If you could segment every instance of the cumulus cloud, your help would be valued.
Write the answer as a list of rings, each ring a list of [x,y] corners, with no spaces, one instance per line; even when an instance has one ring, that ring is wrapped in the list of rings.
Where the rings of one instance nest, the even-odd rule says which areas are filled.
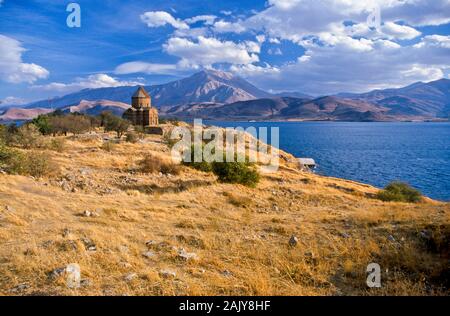
[[[12,96],[9,96],[0,101],[0,107],[4,106],[19,105],[23,105],[27,103],[27,102],[25,99]]]
[[[213,30],[218,33],[242,33],[247,30],[246,29],[241,23],[234,23],[221,20],[214,23],[214,27]]]
[[[383,25],[382,30],[382,32],[387,35],[391,38],[395,39],[399,39],[406,40],[413,39],[421,35],[421,32],[420,32],[413,28],[408,26],[402,25],[397,24],[393,22],[387,22]]]
[[[259,58],[257,54],[249,52],[249,46],[253,46],[252,50],[255,50],[255,46],[249,43],[237,44],[231,41],[221,41],[215,38],[210,38],[199,36],[196,42],[188,39],[176,37],[170,38],[164,46],[165,51],[172,55],[180,57],[181,59],[180,63],[186,65],[202,65],[206,66],[218,63],[247,64],[259,61]]]
[[[167,23],[177,29],[189,29],[188,24],[181,20],[175,18],[170,14],[164,11],[150,11],[146,12],[140,16],[141,21],[147,24],[148,27],[156,27],[165,26]]]
[[[133,86],[142,84],[142,82],[134,81],[121,81],[106,74],[95,74],[89,76],[85,78],[77,78],[74,82],[68,83],[53,82],[45,85],[36,85],[32,86],[33,89],[63,93],[68,93],[77,91],[88,88],[101,88],[110,87],[129,86]]]
[[[351,36],[360,36],[368,38],[375,39],[381,38],[395,40],[410,40],[416,38],[422,34],[414,28],[410,27],[406,25],[402,25],[392,22],[386,22],[377,29],[371,28],[365,23],[361,23],[352,25],[345,28],[345,33]]]
[[[199,22],[204,22],[205,25],[212,25],[216,19],[218,17],[214,15],[200,15],[190,18],[184,20],[184,21],[189,24],[193,24]]]
[[[177,69],[177,65],[173,64],[159,64],[151,63],[140,61],[136,61],[134,62],[130,62],[119,65],[115,70],[115,74],[127,74],[136,73],[157,74],[172,74]]]
[[[373,49],[367,50],[359,50],[338,41],[336,46],[321,46],[310,43],[307,47],[306,54],[293,63],[289,63],[281,67],[277,73],[270,73],[260,76],[258,72],[254,73],[247,71],[242,74],[261,88],[279,90],[295,90],[313,94],[330,94],[345,91],[355,91],[362,92],[372,89],[404,86],[413,82],[437,80],[443,77],[443,72],[450,69],[450,64],[448,60],[450,53],[449,43],[450,37],[445,36],[440,37],[432,36],[425,38],[416,45],[403,47],[388,40],[377,39],[367,44]]]
[[[437,0],[433,1],[421,0],[371,0],[367,1],[353,0],[324,0],[320,1],[310,0],[269,0],[270,7],[239,23],[245,29],[265,30],[271,36],[296,41],[301,40],[304,36],[317,35],[323,32],[335,33],[344,31],[342,26],[344,21],[351,21],[362,26],[366,23],[368,16],[376,7],[380,9],[382,22],[384,22],[384,30],[388,35],[402,39],[409,39],[419,35],[413,26],[438,25],[450,22],[450,17],[447,13],[450,7],[450,0]],[[410,26],[396,24],[395,21],[403,21]]]
[[[22,55],[25,50],[22,46],[20,42],[12,38],[0,34],[0,79],[12,83],[19,83],[23,82],[32,83],[39,79],[47,78],[49,74],[48,70],[34,63],[24,63],[22,60]]]
[[[268,6],[260,12],[253,12],[251,16],[237,18],[222,14],[220,20],[215,16],[196,16],[183,20],[165,16],[150,25],[174,24],[176,29],[163,47],[164,51],[181,59],[175,65],[163,65],[141,62],[127,63],[116,68],[116,73],[128,73],[139,72],[148,73],[207,67],[212,67],[216,64],[228,64],[231,70],[247,78],[266,89],[301,89],[307,93],[319,94],[346,91],[363,91],[373,88],[395,87],[421,80],[426,81],[438,79],[450,70],[449,37],[440,35],[424,35],[416,28],[426,25],[438,25],[450,22],[447,12],[450,7],[450,0],[365,0],[268,0]],[[299,54],[305,51],[303,55],[282,65],[272,66],[265,60],[260,60],[261,45],[268,45],[267,52],[262,58],[286,53],[284,58],[290,58],[284,45],[289,41],[298,45]],[[381,20],[377,27],[368,23],[368,16],[380,8]],[[401,41],[414,39],[417,44],[405,44]],[[205,22],[197,28],[193,24],[201,21]],[[178,23],[184,23],[187,27],[179,27]],[[254,36],[253,42],[247,39]]]

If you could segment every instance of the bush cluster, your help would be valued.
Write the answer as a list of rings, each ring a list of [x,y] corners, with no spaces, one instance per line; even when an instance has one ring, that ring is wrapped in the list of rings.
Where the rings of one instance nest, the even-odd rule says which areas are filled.
[[[28,175],[36,177],[41,177],[51,175],[58,171],[57,165],[54,163],[48,155],[42,152],[32,151],[25,153],[0,144],[0,168],[9,174]]]
[[[420,201],[422,196],[420,192],[410,186],[406,183],[400,182],[393,182],[389,184],[382,190],[377,194],[377,198],[383,201],[390,201],[405,202],[416,203]]]
[[[190,162],[183,160],[183,164],[192,168],[205,172],[213,172],[218,178],[219,182],[230,183],[236,183],[251,187],[255,187],[258,183],[260,179],[260,176],[254,164],[247,161],[238,163],[236,155],[233,162],[226,162],[226,156],[223,157],[223,162],[212,162],[210,163],[203,160],[199,162],[194,162],[194,148],[192,147],[190,152],[191,152]]]

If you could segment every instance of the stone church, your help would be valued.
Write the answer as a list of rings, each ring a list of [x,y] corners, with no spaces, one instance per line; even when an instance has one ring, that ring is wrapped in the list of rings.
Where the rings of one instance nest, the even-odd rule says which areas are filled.
[[[131,121],[133,125],[141,126],[145,127],[149,126],[154,127],[158,126],[159,122],[157,109],[151,105],[151,98],[145,89],[141,85],[137,90],[132,97],[132,107],[126,110],[123,115],[123,118]]]

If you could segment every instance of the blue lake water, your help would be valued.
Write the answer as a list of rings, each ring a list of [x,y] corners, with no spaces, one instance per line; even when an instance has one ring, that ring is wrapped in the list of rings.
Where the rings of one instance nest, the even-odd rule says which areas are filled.
[[[318,166],[316,172],[325,175],[353,180],[371,184],[378,187],[383,187],[391,181],[400,180],[408,183],[420,190],[426,195],[436,199],[450,201],[450,123],[409,123],[317,122],[226,122],[208,121],[204,123],[225,127],[279,127],[280,137],[280,148],[298,157],[314,158]]]

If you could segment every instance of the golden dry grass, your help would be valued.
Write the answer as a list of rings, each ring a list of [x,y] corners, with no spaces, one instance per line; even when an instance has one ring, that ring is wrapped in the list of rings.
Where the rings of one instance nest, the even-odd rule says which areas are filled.
[[[36,179],[22,176],[0,175],[0,294],[7,295],[346,295],[448,295],[448,267],[449,205],[426,199],[421,204],[385,203],[372,198],[378,190],[370,186],[345,180],[323,177],[298,170],[286,162],[277,173],[264,175],[257,188],[218,183],[213,175],[182,167],[179,175],[144,174],[139,171],[139,161],[150,153],[166,161],[171,158],[169,150],[160,136],[147,136],[143,143],[131,144],[122,141],[106,151],[102,149],[102,139],[85,137],[68,137],[64,152],[46,151],[61,166],[61,175],[50,178]],[[77,290],[68,289],[62,280],[50,280],[47,273],[70,263],[79,263],[83,279],[90,281]],[[373,261],[379,263],[383,269],[381,289],[369,289],[366,285],[366,266]],[[186,262],[180,259],[176,250],[181,248],[196,253],[200,259]],[[289,248],[287,241],[294,233],[298,238],[298,246]],[[177,274],[174,278],[162,276],[161,271],[169,269]],[[99,217],[86,217],[82,215],[85,210],[96,211]],[[96,251],[86,250],[86,239],[95,244]],[[148,258],[142,254],[151,250],[155,256]],[[126,276],[134,272],[137,276],[128,280]],[[428,234],[426,240],[420,236],[423,230]]]

